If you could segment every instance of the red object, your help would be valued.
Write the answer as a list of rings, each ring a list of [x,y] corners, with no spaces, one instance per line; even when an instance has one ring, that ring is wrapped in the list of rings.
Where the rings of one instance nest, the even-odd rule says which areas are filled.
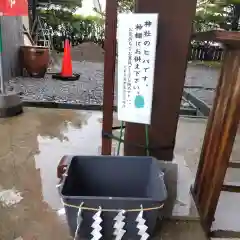
[[[27,16],[28,14],[28,0],[0,0],[0,15],[7,16]]]
[[[65,40],[64,51],[64,53],[62,61],[62,69],[61,73],[53,74],[52,77],[54,79],[66,81],[75,81],[79,79],[80,75],[81,74],[73,74],[72,67],[71,50],[70,44],[69,40]]]
[[[62,62],[62,69],[61,76],[64,77],[69,77],[73,75],[72,68],[72,64],[70,44],[68,38],[66,41],[65,39],[64,54]]]
[[[66,169],[68,165],[69,164],[67,160],[67,156],[63,156],[58,165],[57,170],[57,177],[60,179],[62,179],[63,175],[66,171]]]

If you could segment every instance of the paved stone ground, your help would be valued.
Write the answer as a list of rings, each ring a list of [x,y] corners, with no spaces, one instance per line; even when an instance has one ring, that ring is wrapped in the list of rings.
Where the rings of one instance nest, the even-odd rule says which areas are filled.
[[[220,72],[220,68],[209,67],[202,65],[197,65],[189,64],[186,74],[186,77],[185,86],[194,87],[192,88],[185,88],[186,91],[192,94],[206,103],[210,108],[212,105],[215,94],[215,90],[218,80]]]
[[[205,103],[211,108],[215,94],[215,90],[198,89],[188,89],[190,88],[184,90],[189,93],[190,93],[196,97],[201,100]]]
[[[82,75],[78,81],[70,82],[59,81],[52,79],[50,74],[46,74],[45,79],[27,78],[20,77],[10,80],[7,84],[7,88],[10,90],[14,90],[20,93],[24,101],[36,101],[41,102],[46,101],[51,102],[81,104],[86,105],[88,104],[101,105],[103,96],[103,63],[89,62],[83,61],[81,62],[73,61],[73,71]],[[187,88],[186,90],[192,93],[204,101],[209,105],[211,105],[214,97],[214,90],[216,86],[219,73],[218,69],[199,65],[195,65],[189,64],[186,74],[186,80],[185,85],[189,87],[190,86],[195,88]],[[59,72],[61,70],[59,64],[53,71]],[[115,98],[115,105],[116,103],[116,96]]]
[[[188,67],[186,73],[186,77],[185,86],[198,86],[206,88],[215,88],[217,84],[220,71],[220,69],[219,68],[204,66],[206,65],[197,65],[190,63],[189,62]]]

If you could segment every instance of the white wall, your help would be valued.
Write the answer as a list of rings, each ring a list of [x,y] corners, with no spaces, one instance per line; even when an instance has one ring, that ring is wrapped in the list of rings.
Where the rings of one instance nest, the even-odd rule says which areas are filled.
[[[27,16],[22,16],[22,22],[28,31],[29,31],[29,17]]]

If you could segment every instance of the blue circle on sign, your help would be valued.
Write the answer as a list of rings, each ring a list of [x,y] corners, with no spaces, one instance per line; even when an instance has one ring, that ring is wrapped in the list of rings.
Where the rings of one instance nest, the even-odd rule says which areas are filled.
[[[145,102],[144,101],[144,97],[140,95],[137,95],[135,98],[135,107],[138,108],[144,108]]]

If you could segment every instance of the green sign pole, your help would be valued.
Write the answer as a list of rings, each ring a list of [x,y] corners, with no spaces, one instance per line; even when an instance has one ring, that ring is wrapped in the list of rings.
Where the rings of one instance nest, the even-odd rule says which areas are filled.
[[[3,46],[2,41],[2,22],[3,18],[1,15],[0,20],[0,88],[1,94],[4,94],[5,93],[5,89],[3,77],[3,72],[2,57],[2,49],[3,51],[2,44]]]

